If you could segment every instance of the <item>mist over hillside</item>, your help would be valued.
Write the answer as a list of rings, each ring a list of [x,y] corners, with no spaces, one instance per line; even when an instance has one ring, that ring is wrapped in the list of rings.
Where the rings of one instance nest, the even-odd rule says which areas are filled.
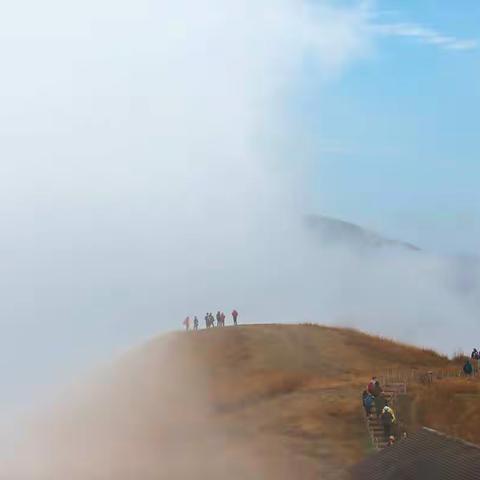
[[[359,250],[363,250],[373,248],[397,248],[415,251],[420,251],[419,247],[403,241],[388,239],[377,233],[368,230],[358,225],[342,220],[322,215],[309,215],[305,217],[305,225],[314,235],[318,236],[320,242],[325,245],[344,245],[349,248]]]
[[[371,231],[351,222],[317,214],[305,216],[305,227],[318,241],[319,248],[343,248],[352,253],[372,255],[380,253],[400,253],[417,252],[422,255],[412,257],[422,263],[426,255],[430,255],[433,253],[421,249],[417,246],[407,242],[387,238],[378,233]],[[448,272],[446,282],[453,290],[466,296],[477,291],[480,284],[480,257],[469,255],[438,255],[439,260],[443,262]]]
[[[3,101],[0,123],[4,132],[0,180],[2,227],[0,242],[1,285],[0,294],[0,376],[6,384],[0,392],[0,406],[31,402],[39,392],[66,381],[151,335],[180,328],[184,316],[237,308],[241,322],[313,322],[348,325],[449,352],[469,344],[479,316],[479,270],[390,240],[342,222],[323,218],[305,227],[304,214],[322,207],[312,205],[306,193],[310,165],[316,154],[303,144],[303,128],[290,110],[303,83],[298,80],[307,56],[316,70],[314,95],[320,95],[325,85],[365,57],[373,46],[372,16],[366,1],[347,7],[332,2],[187,0],[121,2],[88,0],[75,3],[29,0],[9,3],[9,12],[1,17],[9,50],[3,69],[13,75],[0,78]]]

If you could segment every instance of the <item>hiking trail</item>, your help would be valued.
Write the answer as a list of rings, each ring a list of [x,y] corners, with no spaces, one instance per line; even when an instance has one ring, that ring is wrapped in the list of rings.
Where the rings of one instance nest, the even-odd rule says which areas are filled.
[[[384,430],[380,418],[381,411],[377,414],[375,405],[372,405],[371,414],[367,419],[367,428],[374,448],[378,451],[386,447],[388,443],[384,435]],[[386,383],[383,388],[383,393],[389,405],[396,411],[396,399],[398,394],[406,394],[406,383]]]

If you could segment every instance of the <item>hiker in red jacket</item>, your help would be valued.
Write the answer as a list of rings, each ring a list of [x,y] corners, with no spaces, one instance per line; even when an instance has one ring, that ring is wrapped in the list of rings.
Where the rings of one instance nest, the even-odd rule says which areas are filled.
[[[234,309],[232,312],[232,314],[234,325],[237,325],[238,312]]]
[[[373,395],[374,394],[375,386],[376,380],[377,382],[375,375],[370,381],[367,386],[367,392]]]

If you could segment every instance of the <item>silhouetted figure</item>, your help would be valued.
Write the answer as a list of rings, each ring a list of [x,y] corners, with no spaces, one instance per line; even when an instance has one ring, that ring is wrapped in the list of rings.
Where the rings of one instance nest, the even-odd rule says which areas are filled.
[[[187,332],[190,328],[190,318],[188,315],[183,322],[183,324],[185,327],[185,328]]]
[[[225,313],[221,312],[220,316],[221,324],[222,327],[225,326],[225,321],[226,317]]]
[[[220,327],[221,325],[221,315],[220,311],[217,311],[216,316],[217,327]]]
[[[375,405],[376,416],[379,417],[383,410],[386,405],[387,407],[387,402],[386,398],[382,392],[379,396],[376,396],[374,401]]]
[[[383,390],[382,389],[378,380],[374,383],[372,394],[375,398],[376,397],[380,396]]]
[[[210,314],[208,313],[207,312],[204,318],[205,320],[205,326],[207,329],[210,328]]]
[[[194,319],[193,324],[194,326],[194,330],[198,330],[199,324],[199,322],[197,316],[195,316]]]
[[[234,309],[232,312],[232,316],[234,324],[235,325],[237,325],[238,312]]]
[[[473,372],[473,368],[471,362],[470,364],[470,360],[467,360],[465,364],[464,363],[463,372],[466,374],[464,375],[470,376]]]

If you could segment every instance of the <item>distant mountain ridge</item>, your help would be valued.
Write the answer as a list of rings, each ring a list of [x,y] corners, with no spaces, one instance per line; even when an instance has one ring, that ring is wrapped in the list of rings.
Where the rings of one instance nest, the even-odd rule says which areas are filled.
[[[330,217],[321,215],[309,215],[305,217],[305,224],[308,230],[320,240],[323,244],[333,244],[344,245],[358,249],[373,248],[399,248],[411,251],[421,251],[420,248],[410,243],[386,238],[379,234],[366,229],[356,224]]]

